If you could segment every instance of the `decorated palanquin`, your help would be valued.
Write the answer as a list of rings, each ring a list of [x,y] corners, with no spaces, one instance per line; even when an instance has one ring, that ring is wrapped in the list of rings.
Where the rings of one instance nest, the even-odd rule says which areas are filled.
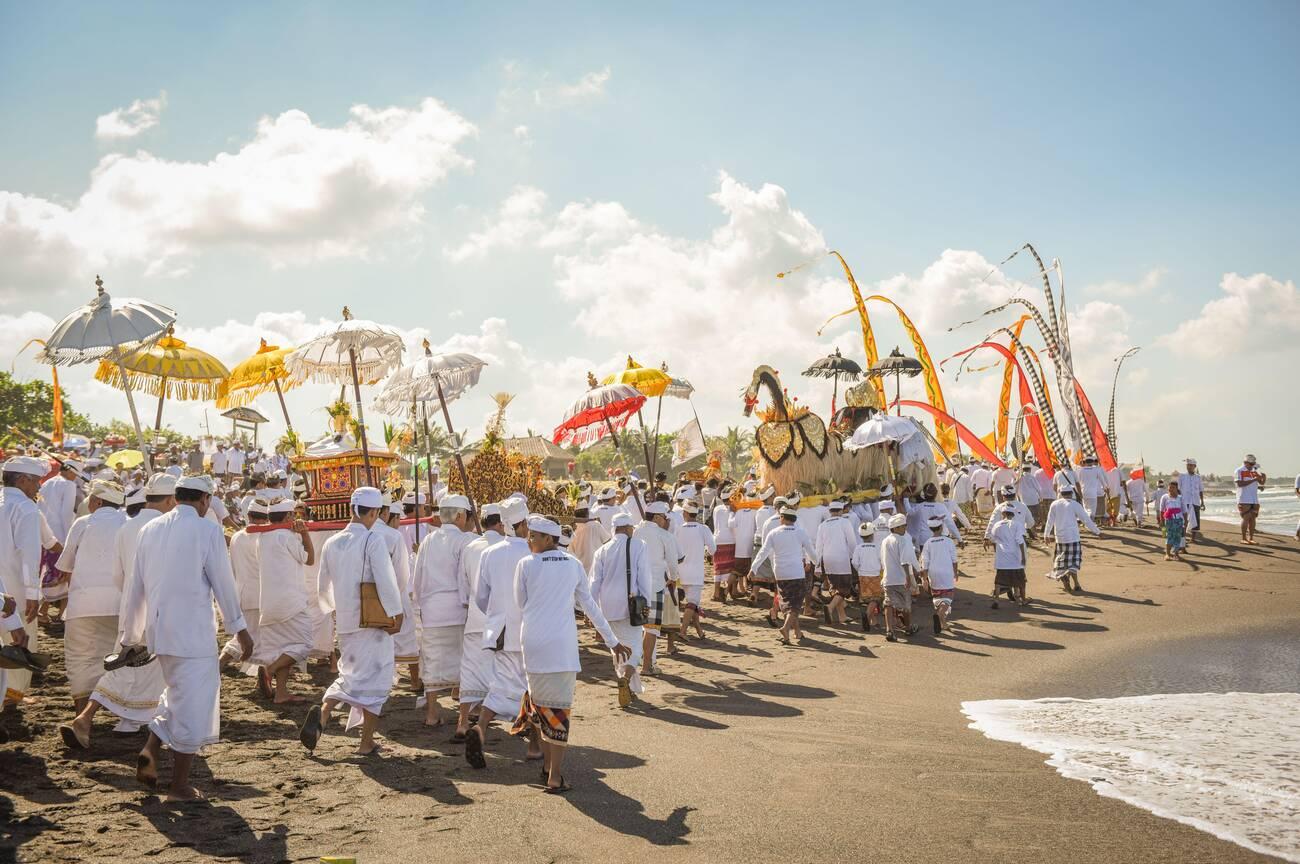
[[[312,521],[346,521],[350,518],[349,503],[352,491],[361,486],[370,485],[383,486],[399,456],[384,447],[369,442],[369,452],[372,480],[367,479],[362,452],[355,439],[347,433],[329,435],[309,445],[303,454],[289,459],[295,470],[306,478],[307,486],[306,504],[310,507]]]
[[[504,445],[498,444],[486,447],[465,460],[465,467],[473,499],[478,505],[501,501],[513,493],[521,492],[527,496],[529,511],[563,520],[572,519],[572,509],[566,500],[547,486],[545,482],[546,476],[541,459],[505,449]],[[465,494],[465,489],[458,470],[452,470],[448,479],[448,490],[454,493]]]

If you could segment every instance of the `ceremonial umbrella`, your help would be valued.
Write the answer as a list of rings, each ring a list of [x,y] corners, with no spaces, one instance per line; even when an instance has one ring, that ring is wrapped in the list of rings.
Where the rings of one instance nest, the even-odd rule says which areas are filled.
[[[608,376],[600,383],[604,385],[623,384],[632,386],[649,398],[658,398],[658,407],[660,414],[662,409],[662,399],[672,380],[664,370],[640,366],[632,357],[628,356],[625,369],[613,375]],[[658,448],[659,414],[656,419],[653,451],[648,445],[649,434],[639,409],[638,420],[642,429],[644,454],[648,473],[653,480]]]
[[[594,377],[589,374],[589,384],[594,386],[570,406],[563,419],[553,432],[553,442],[558,445],[583,447],[609,434],[617,450],[619,446],[616,430],[625,427],[633,414],[638,413],[647,400],[645,395],[632,386],[626,384],[596,385]],[[634,496],[640,509],[640,496]]]
[[[287,355],[284,362],[290,376],[300,382],[305,380],[344,385],[351,383],[354,391],[358,430],[367,482],[373,484],[360,390],[361,383],[374,384],[399,365],[404,348],[401,335],[393,330],[370,321],[355,319],[346,305],[342,311],[343,320],[326,328]]]
[[[900,443],[918,433],[917,425],[902,417],[889,415],[883,412],[878,412],[856,428],[850,438],[844,442],[845,449],[855,450],[887,442]]]
[[[164,401],[168,398],[187,400],[210,400],[215,398],[221,384],[230,374],[226,367],[215,357],[174,337],[174,326],[169,326],[162,338],[151,344],[139,347],[121,357],[119,364],[102,359],[94,377],[101,382],[122,389],[126,380],[132,389],[159,397],[154,430],[160,430]]]
[[[137,467],[143,462],[144,456],[142,452],[138,450],[129,449],[125,450],[116,451],[106,458],[105,464],[115,469],[129,469]]]
[[[262,337],[258,350],[233,368],[228,378],[222,382],[216,397],[217,407],[223,409],[246,406],[258,396],[272,389],[276,392],[287,428],[292,429],[283,392],[297,386],[298,382],[290,376],[285,366],[285,359],[295,348],[270,345]]]
[[[682,399],[689,399],[693,393],[694,389],[693,385],[687,379],[675,377],[671,377],[670,382],[664,392],[664,395]]]
[[[401,367],[390,376],[373,406],[383,414],[398,415],[409,403],[414,416],[417,403],[427,403],[436,399],[440,404],[449,436],[455,435],[447,405],[478,383],[482,370],[487,364],[476,356],[466,353],[433,354],[427,338],[423,342],[424,356],[413,363]],[[470,504],[471,518],[476,519],[476,508],[460,449],[456,446],[454,453],[457,469]],[[421,415],[427,448],[430,436],[426,410]],[[428,474],[429,504],[433,504],[432,471]],[[414,477],[417,494],[419,483],[417,462]],[[416,522],[417,542],[419,526]]]
[[[861,367],[853,360],[842,356],[840,351],[837,347],[833,353],[816,361],[806,370],[802,374],[807,377],[833,378],[833,389],[831,417],[835,416],[838,391],[838,380],[841,376],[850,381],[857,381],[862,372]]]
[[[892,375],[896,378],[896,402],[900,398],[901,384],[901,377],[914,377],[923,371],[923,367],[920,361],[914,358],[904,356],[896,346],[889,356],[873,365],[867,373],[868,377],[884,377]],[[901,407],[896,410],[901,416]]]
[[[115,301],[104,291],[102,279],[97,275],[95,282],[97,289],[96,298],[64,318],[45,341],[45,345],[37,357],[39,361],[55,366],[68,366],[105,359],[118,365],[135,430],[142,452],[148,452],[133,398],[129,378],[120,363],[124,354],[158,339],[175,320],[175,312],[169,308],[146,300],[125,298]]]

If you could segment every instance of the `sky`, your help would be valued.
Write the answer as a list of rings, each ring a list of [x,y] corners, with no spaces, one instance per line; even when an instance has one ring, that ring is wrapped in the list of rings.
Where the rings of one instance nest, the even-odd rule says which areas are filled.
[[[1295,471],[1300,404],[1287,380],[1300,366],[1300,198],[1298,6],[1291,3],[926,4],[926,9],[870,4],[496,4],[459,9],[429,4],[135,4],[119,7],[0,3],[0,364],[25,378],[49,375],[21,346],[93,296],[96,273],[111,295],[145,297],[177,310],[177,335],[235,365],[259,343],[297,344],[339,318],[342,309],[400,330],[413,360],[424,337],[438,350],[472,351],[489,363],[478,386],[452,406],[455,425],[478,438],[497,392],[517,394],[507,416],[511,433],[549,432],[586,388],[587,370],[604,377],[631,357],[692,381],[694,401],[664,400],[663,429],[677,429],[697,412],[707,432],[748,425],[740,395],[759,363],[775,367],[789,393],[825,416],[831,385],[798,373],[834,348],[864,363],[862,334],[853,315],[819,327],[853,302],[831,248],[846,256],[863,291],[893,298],[915,322],[936,362],[1016,320],[1012,309],[960,326],[1016,295],[1044,305],[1037,269],[1027,254],[997,265],[1027,241],[1062,267],[1076,372],[1104,423],[1118,355],[1139,345],[1117,380],[1119,458],[1166,468],[1194,454],[1205,471],[1230,471],[1248,449],[1271,472]],[[948,362],[941,381],[950,412],[981,435],[993,429],[998,370],[962,372]],[[99,420],[128,416],[122,394],[94,381],[90,366],[62,370],[71,404]],[[310,384],[288,394],[289,414],[308,439],[325,432],[331,388]],[[229,430],[210,405],[174,403],[164,421],[187,433]],[[887,305],[870,306],[880,353],[911,344]],[[284,426],[273,396],[258,401],[274,437]]]

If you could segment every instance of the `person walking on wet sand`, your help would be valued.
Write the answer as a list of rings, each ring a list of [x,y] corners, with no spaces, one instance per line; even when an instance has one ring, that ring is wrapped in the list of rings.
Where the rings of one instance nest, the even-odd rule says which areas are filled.
[[[1253,454],[1247,454],[1241,467],[1236,469],[1234,476],[1239,514],[1241,515],[1241,534],[1243,542],[1247,545],[1257,545],[1255,539],[1256,523],[1260,509],[1259,491],[1265,487],[1266,476],[1260,469]]]
[[[1017,518],[1016,508],[1004,504],[998,512],[996,521],[992,523],[984,541],[985,549],[991,544],[994,548],[995,583],[992,593],[992,608],[998,608],[998,597],[1004,590],[1010,600],[1024,606],[1028,601],[1026,594],[1026,528]]]
[[[1063,589],[1070,593],[1070,579],[1073,578],[1073,591],[1081,591],[1078,575],[1082,567],[1083,555],[1079,526],[1080,522],[1097,536],[1101,536],[1101,530],[1080,503],[1073,498],[1075,486],[1064,482],[1059,489],[1059,498],[1050,506],[1043,536],[1045,541],[1051,537],[1056,537],[1054,567],[1048,578],[1059,579]]]

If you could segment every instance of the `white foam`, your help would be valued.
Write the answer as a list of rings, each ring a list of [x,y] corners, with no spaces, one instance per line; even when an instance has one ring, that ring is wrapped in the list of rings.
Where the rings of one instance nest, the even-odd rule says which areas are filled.
[[[1252,850],[1300,863],[1300,693],[1208,693],[1204,694],[1170,694],[1104,699],[987,700],[962,703],[962,710],[972,721],[970,725],[992,739],[1017,743],[1049,756],[1047,762],[1065,777],[1089,782],[1098,794],[1119,799],[1160,816],[1181,822]]]

